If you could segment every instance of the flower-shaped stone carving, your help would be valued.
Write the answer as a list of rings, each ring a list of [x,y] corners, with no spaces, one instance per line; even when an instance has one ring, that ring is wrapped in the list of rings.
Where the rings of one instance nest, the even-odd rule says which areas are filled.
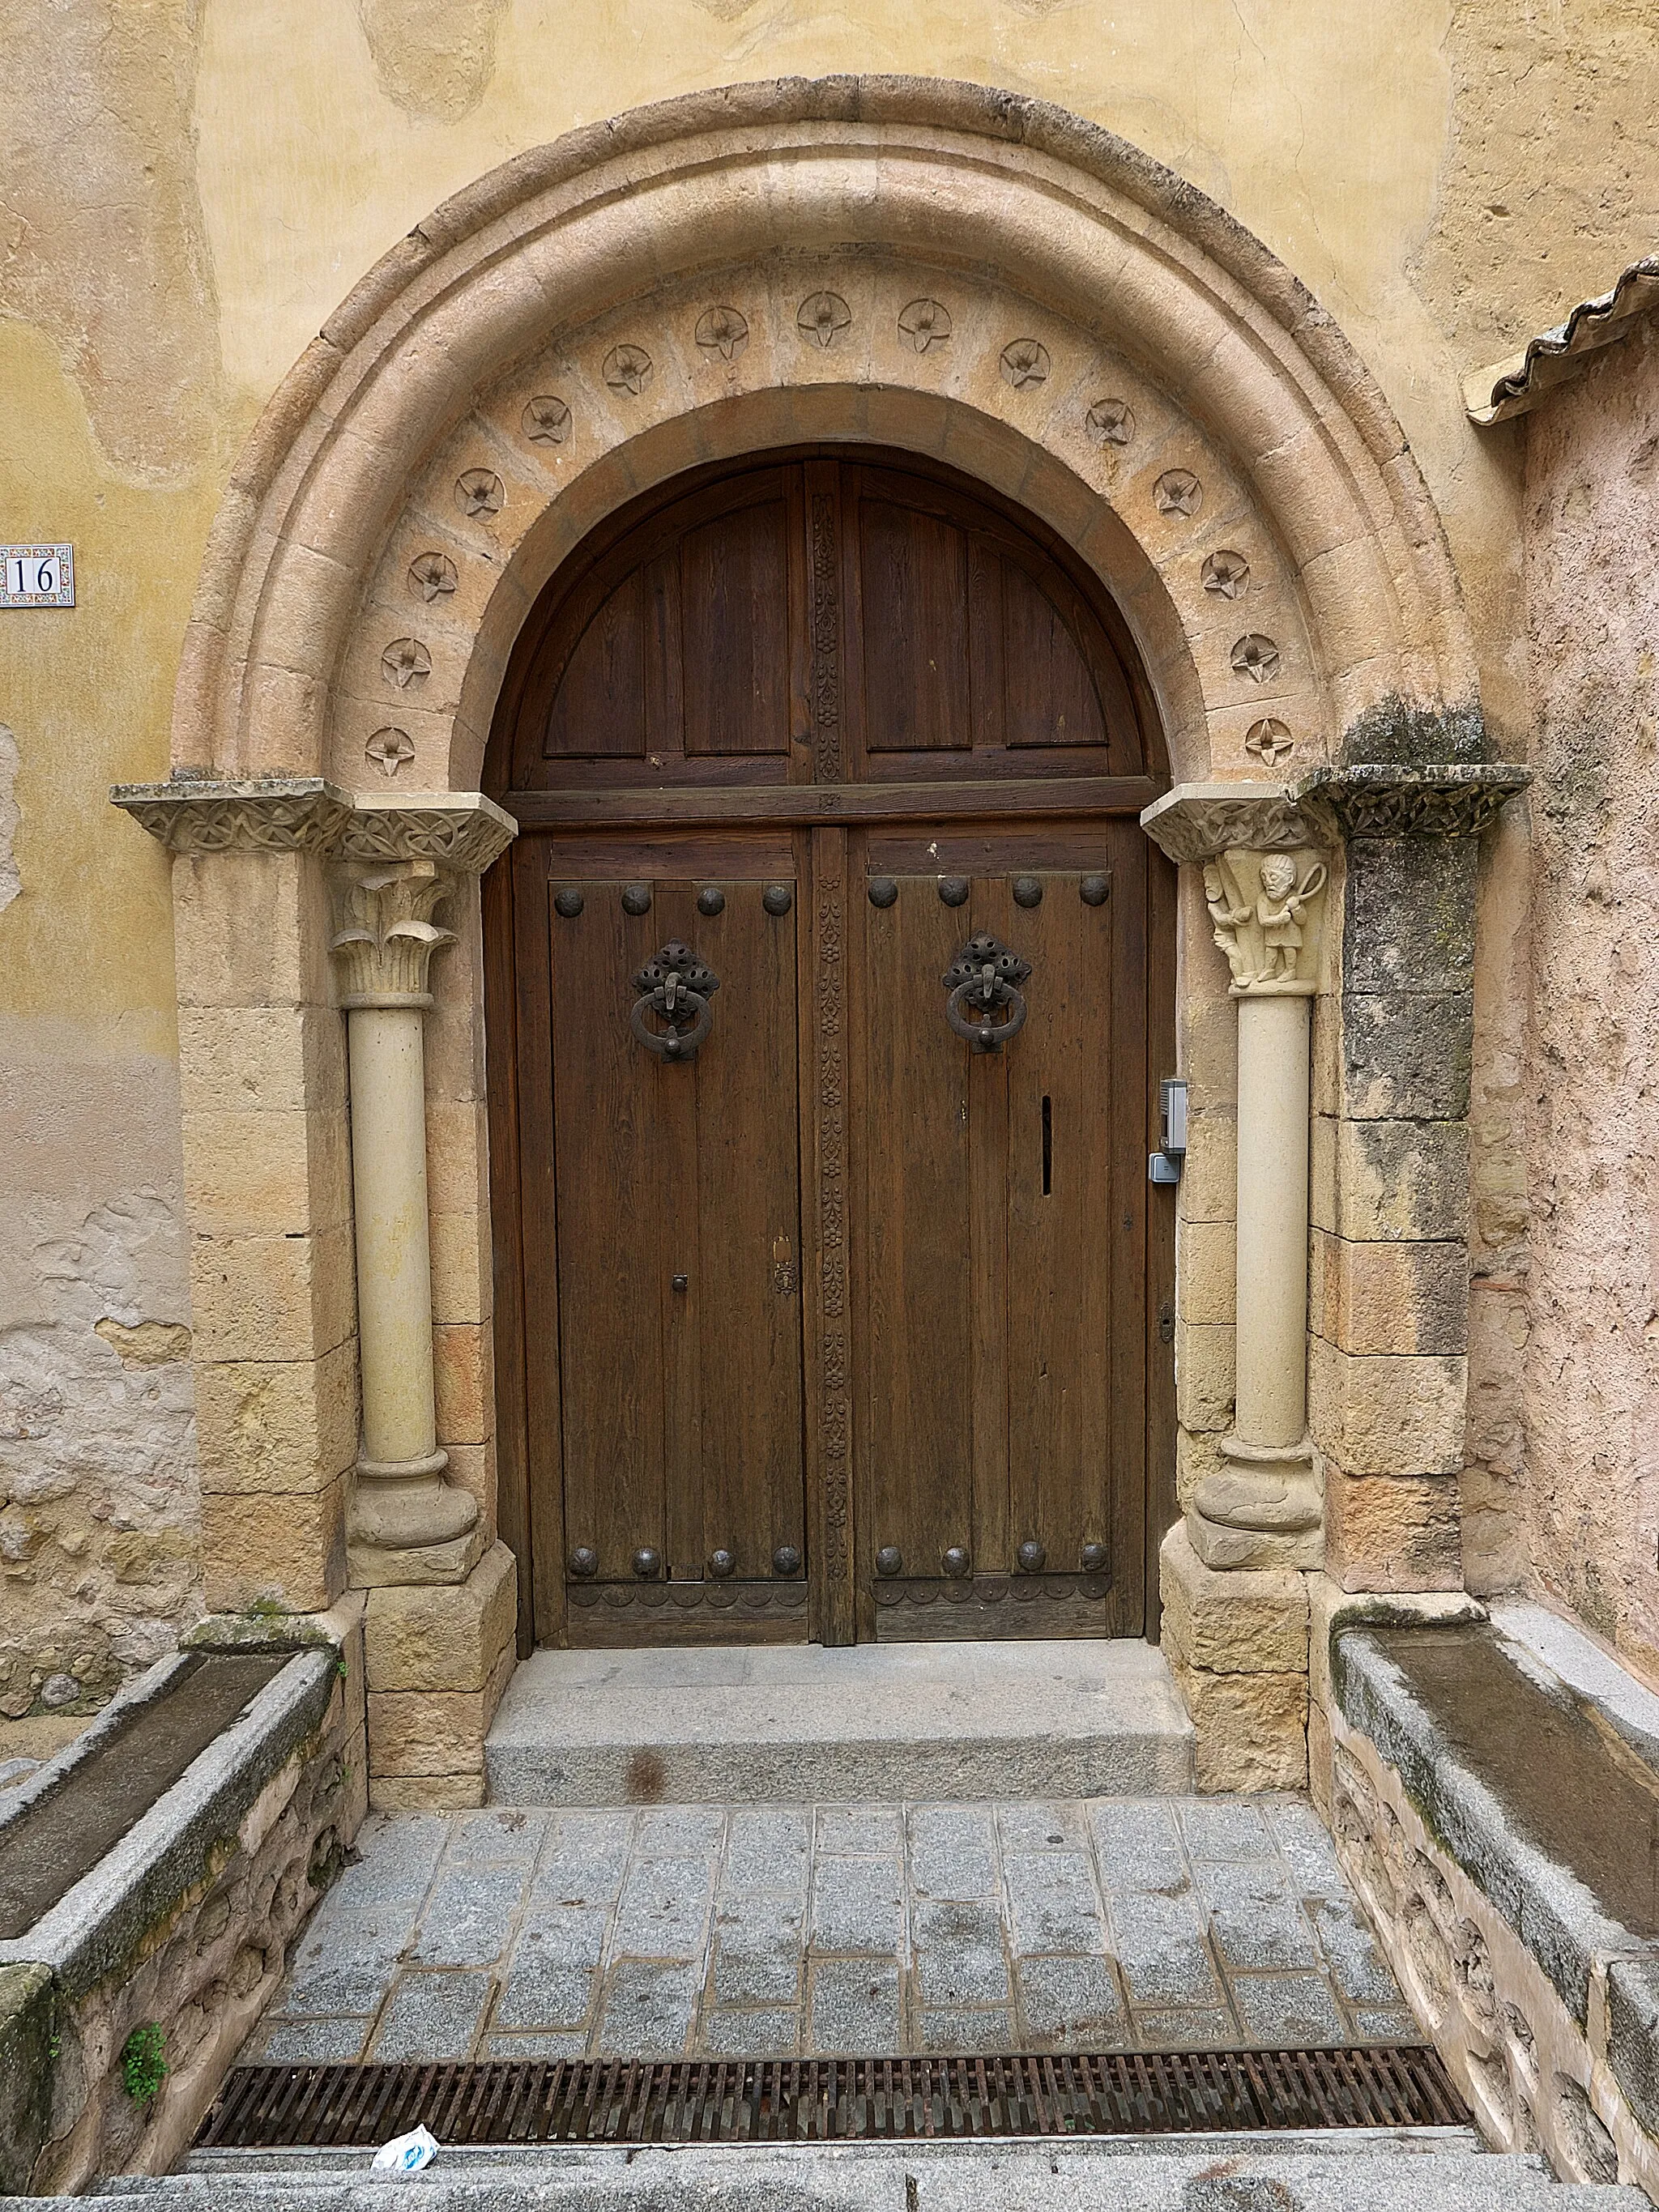
[[[1291,753],[1295,745],[1295,739],[1288,726],[1281,720],[1269,717],[1250,725],[1244,741],[1245,750],[1268,767],[1275,766]]]
[[[1157,478],[1153,489],[1154,502],[1159,512],[1167,515],[1191,516],[1196,514],[1202,502],[1202,487],[1198,478],[1190,471],[1180,468],[1166,471]]]
[[[1118,398],[1107,398],[1097,401],[1089,410],[1085,419],[1085,426],[1101,443],[1127,447],[1134,436],[1135,419],[1128,402]]]
[[[428,603],[453,592],[457,587],[458,574],[454,563],[445,556],[434,550],[419,553],[411,562],[408,573],[410,592]]]
[[[939,301],[924,297],[911,301],[898,315],[896,327],[916,354],[926,354],[933,345],[945,343],[952,335],[953,321],[949,311]]]
[[[837,294],[825,290],[814,293],[802,301],[797,313],[798,328],[804,337],[826,350],[850,325],[853,315],[846,300]]]
[[[1235,673],[1259,684],[1265,683],[1278,672],[1280,657],[1279,648],[1273,640],[1259,634],[1252,634],[1237,640],[1231,654],[1231,665]]]
[[[694,333],[696,344],[705,352],[719,354],[728,363],[744,349],[749,341],[749,326],[745,318],[738,309],[726,306],[714,306],[705,311],[698,319]]]
[[[1004,348],[1000,358],[1000,369],[1005,380],[1015,390],[1023,390],[1040,386],[1048,380],[1050,364],[1048,349],[1034,338],[1026,337],[1015,340]]]
[[[1206,592],[1233,599],[1242,597],[1248,588],[1250,572],[1249,562],[1242,553],[1232,550],[1218,550],[1206,557],[1201,568],[1201,579]]]
[[[410,637],[401,637],[388,643],[381,656],[381,669],[384,678],[401,690],[406,690],[410,684],[422,682],[429,675],[432,664],[428,650],[420,641]]]
[[[416,748],[408,733],[398,727],[388,726],[374,732],[365,745],[366,758],[380,767],[388,779],[396,777],[399,768],[416,758]]]
[[[572,414],[568,404],[556,395],[538,395],[531,398],[524,408],[521,419],[524,434],[531,441],[549,445],[562,445],[569,435],[572,426]]]
[[[605,380],[610,388],[637,397],[643,392],[653,374],[653,357],[642,348],[634,344],[623,344],[611,349],[605,357],[601,369]]]
[[[500,477],[489,469],[475,468],[465,471],[456,480],[455,491],[456,504],[462,513],[470,517],[492,517],[500,513],[504,503],[504,487]]]

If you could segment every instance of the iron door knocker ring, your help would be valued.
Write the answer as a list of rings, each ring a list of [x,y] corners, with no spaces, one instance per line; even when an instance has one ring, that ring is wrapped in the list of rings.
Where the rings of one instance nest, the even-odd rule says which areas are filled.
[[[712,1030],[711,995],[720,988],[719,979],[684,941],[671,941],[633,979],[639,994],[630,1012],[630,1024],[636,1039],[661,1060],[676,1062],[690,1060]],[[647,1014],[653,1014],[668,1025],[664,1030],[647,1027]]]
[[[1030,965],[994,937],[981,933],[969,939],[941,980],[949,994],[945,1014],[951,1030],[981,1053],[995,1052],[1023,1027],[1029,1010],[1020,986],[1030,976]],[[985,1018],[970,1018],[968,1008],[977,1009]],[[1006,1018],[999,1021],[989,1018],[1006,1008]]]

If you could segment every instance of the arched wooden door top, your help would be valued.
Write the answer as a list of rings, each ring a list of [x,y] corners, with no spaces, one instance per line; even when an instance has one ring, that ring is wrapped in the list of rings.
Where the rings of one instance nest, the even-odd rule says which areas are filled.
[[[1125,624],[1097,579],[1044,527],[945,472],[886,453],[771,457],[669,488],[617,515],[554,577],[520,634],[497,716],[487,781],[496,795],[638,786],[733,787],[811,783],[989,781],[1049,777],[1164,781],[1156,714]]]

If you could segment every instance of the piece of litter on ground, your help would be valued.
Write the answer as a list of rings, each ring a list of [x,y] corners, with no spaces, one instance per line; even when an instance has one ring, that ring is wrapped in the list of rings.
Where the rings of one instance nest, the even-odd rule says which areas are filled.
[[[419,2172],[430,2163],[441,2146],[424,2125],[417,2125],[413,2130],[390,2140],[375,2152],[371,2169],[404,2173]]]

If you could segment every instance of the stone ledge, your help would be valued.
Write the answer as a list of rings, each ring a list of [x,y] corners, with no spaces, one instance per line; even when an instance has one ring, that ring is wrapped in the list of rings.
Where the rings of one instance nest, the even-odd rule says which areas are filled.
[[[106,1855],[22,1936],[0,1942],[0,1964],[37,1964],[51,1967],[64,1994],[73,2000],[115,1972],[141,1947],[147,1934],[183,1896],[212,1875],[267,1786],[323,1724],[337,1680],[337,1656],[333,1649],[297,1653]],[[7,1811],[7,1824],[61,1784],[64,1773],[104,1748],[108,1735],[96,1727],[30,1780]],[[142,1677],[135,1690],[151,1698],[164,1692],[181,1662],[168,1658]]]
[[[1650,1877],[1653,1838],[1659,1826],[1659,1700],[1572,1626],[1528,1606],[1510,1606],[1484,1626],[1346,1627],[1328,1612],[1336,1832],[1415,2004],[1498,2142],[1541,2139],[1559,2171],[1579,2179],[1638,2180],[1652,2193],[1659,2185],[1659,1900]]]

